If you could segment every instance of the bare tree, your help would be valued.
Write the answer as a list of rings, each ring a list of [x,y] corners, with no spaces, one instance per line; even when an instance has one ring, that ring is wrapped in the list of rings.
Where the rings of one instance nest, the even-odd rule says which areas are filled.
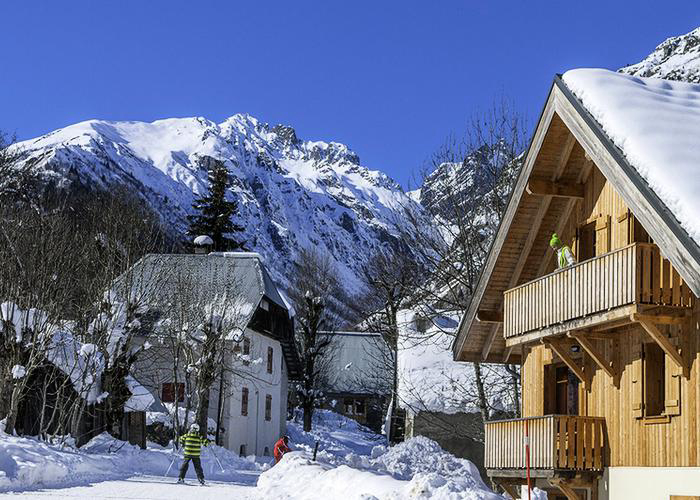
[[[39,180],[38,176],[31,162],[21,162],[22,156],[22,150],[18,147],[14,145],[16,138],[0,131],[0,200],[12,202],[21,201],[25,203],[32,203],[34,198],[38,192]]]
[[[290,293],[296,312],[296,341],[302,365],[302,381],[295,389],[304,413],[304,431],[310,431],[312,427],[312,418],[314,410],[319,404],[323,396],[323,381],[327,374],[328,368],[333,359],[333,332],[337,326],[340,317],[339,310],[340,306],[335,300],[341,288],[337,278],[337,272],[329,257],[320,254],[314,250],[302,249],[297,260]]]
[[[441,315],[464,311],[470,301],[494,236],[509,199],[513,183],[521,167],[528,134],[526,121],[508,100],[501,99],[484,112],[477,112],[468,121],[463,137],[450,136],[429,161],[429,172],[424,172],[421,181],[421,203],[433,216],[434,224],[426,224],[423,213],[411,206],[404,207],[404,223],[396,226],[402,238],[414,242],[413,247],[429,272],[429,278],[416,284],[415,297],[428,321]],[[512,401],[519,413],[519,367],[509,364],[505,370],[487,368],[493,377],[498,371],[500,379],[507,383],[501,386],[507,394],[493,395],[484,386],[484,367],[479,363],[474,363],[474,381],[478,404],[485,422],[492,411],[490,399]],[[438,327],[434,331],[453,336],[453,330],[443,330]]]
[[[423,268],[411,258],[396,251],[383,250],[376,253],[369,260],[364,275],[364,281],[366,292],[358,301],[364,309],[366,318],[363,324],[365,330],[380,333],[386,349],[378,351],[384,354],[384,373],[391,373],[391,400],[389,412],[394,417],[399,401],[398,356],[400,334],[399,311],[411,306],[416,288],[424,279]]]

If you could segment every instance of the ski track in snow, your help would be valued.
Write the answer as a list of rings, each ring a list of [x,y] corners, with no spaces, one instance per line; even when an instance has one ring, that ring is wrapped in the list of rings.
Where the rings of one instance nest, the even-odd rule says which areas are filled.
[[[100,482],[84,486],[80,486],[57,489],[48,489],[19,493],[10,493],[0,494],[0,498],[43,499],[43,498],[62,499],[88,498],[93,499],[125,499],[158,500],[186,499],[209,500],[222,499],[251,500],[259,498],[255,490],[255,486],[259,473],[254,471],[242,471],[238,481],[230,482],[210,481],[204,487],[197,485],[196,479],[188,478],[186,485],[175,484],[175,479],[171,477],[140,475],[123,480],[113,480]]]

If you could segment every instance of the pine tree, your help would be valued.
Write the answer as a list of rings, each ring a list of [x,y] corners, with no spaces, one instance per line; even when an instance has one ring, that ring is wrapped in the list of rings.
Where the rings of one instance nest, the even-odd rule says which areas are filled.
[[[231,217],[238,212],[238,203],[234,200],[226,200],[226,192],[231,184],[228,171],[223,162],[217,161],[209,171],[208,175],[209,185],[209,190],[207,194],[196,199],[192,206],[198,214],[188,216],[189,226],[188,234],[192,236],[207,235],[213,239],[213,251],[228,251],[243,248],[243,242],[228,236],[243,231],[244,227],[234,224]]]

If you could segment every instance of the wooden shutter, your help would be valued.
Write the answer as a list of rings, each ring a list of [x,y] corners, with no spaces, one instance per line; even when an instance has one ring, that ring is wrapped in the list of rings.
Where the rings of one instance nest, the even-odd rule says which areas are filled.
[[[631,228],[634,223],[629,209],[625,209],[618,214],[617,221],[616,232],[618,236],[616,241],[615,248],[620,248],[633,242],[633,231]]]
[[[631,396],[631,409],[634,418],[642,418],[644,409],[643,398],[643,372],[642,368],[643,362],[643,352],[641,343],[635,343],[632,348],[632,356],[631,377],[632,381]]]
[[[610,215],[600,216],[596,221],[595,231],[596,229],[596,255],[601,255],[610,251],[611,250],[610,233]]]
[[[163,383],[162,386],[161,401],[164,403],[173,403],[175,400],[174,387],[174,383]]]
[[[681,405],[681,391],[682,369],[678,367],[676,363],[666,355],[665,372],[665,393],[664,410],[665,414],[673,416],[680,415]]]

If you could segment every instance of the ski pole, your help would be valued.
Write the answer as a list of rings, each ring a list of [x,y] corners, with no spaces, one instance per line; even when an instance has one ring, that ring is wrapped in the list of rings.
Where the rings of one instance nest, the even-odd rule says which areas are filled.
[[[225,471],[215,452],[214,451],[213,447],[211,448],[210,448],[217,462],[221,469],[222,473],[226,472]]]
[[[173,443],[173,457],[169,466],[164,476],[166,478],[173,465],[175,460],[177,457],[177,455],[175,451],[175,447]]]

